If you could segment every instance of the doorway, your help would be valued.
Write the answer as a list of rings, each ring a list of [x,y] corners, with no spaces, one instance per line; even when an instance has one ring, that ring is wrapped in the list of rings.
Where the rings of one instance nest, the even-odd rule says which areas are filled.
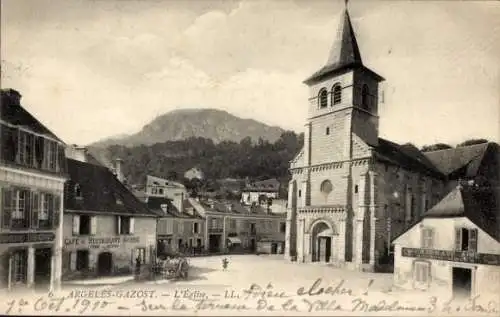
[[[35,262],[34,279],[35,289],[49,289],[50,287],[51,272],[52,252],[52,248],[41,248],[39,249],[35,249]]]
[[[453,296],[457,298],[468,298],[471,296],[472,288],[472,273],[471,269],[454,267],[452,269],[452,275],[453,283],[452,281],[453,289]]]
[[[272,243],[271,246],[271,254],[276,254],[278,253],[277,249],[278,251],[278,247],[277,243]]]
[[[316,260],[320,262],[328,262],[330,261],[331,253],[331,237],[318,237],[318,245],[317,249],[318,249],[317,255],[317,259]]]
[[[213,234],[209,236],[209,252],[215,253],[220,251],[220,243],[221,237],[222,236]]]
[[[250,242],[250,248],[251,252],[256,252],[256,243],[255,239],[251,239]]]
[[[111,274],[113,270],[112,254],[109,252],[104,252],[99,254],[97,264],[98,271],[98,275],[102,276],[106,276]]]

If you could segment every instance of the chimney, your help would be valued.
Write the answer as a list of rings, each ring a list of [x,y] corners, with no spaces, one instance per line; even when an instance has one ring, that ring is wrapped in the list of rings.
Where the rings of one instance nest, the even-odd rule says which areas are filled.
[[[114,167],[117,179],[121,182],[125,181],[124,180],[124,177],[122,169],[122,164],[123,160],[119,158],[116,158],[115,161],[115,167]]]
[[[79,146],[75,144],[72,145],[67,147],[65,150],[66,157],[75,160],[82,162],[87,162],[87,156],[88,148],[84,146]]]
[[[174,195],[173,204],[178,210],[178,211],[182,213],[183,211],[184,193],[180,192],[182,193],[176,194]]]
[[[3,92],[10,100],[11,105],[20,106],[21,104],[20,105],[21,94],[17,91],[13,89],[9,88],[9,89],[2,90],[2,94]]]

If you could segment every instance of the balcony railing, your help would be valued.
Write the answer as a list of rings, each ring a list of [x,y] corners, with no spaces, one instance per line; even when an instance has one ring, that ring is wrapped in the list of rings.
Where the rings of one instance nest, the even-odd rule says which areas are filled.
[[[223,228],[208,228],[208,232],[211,233],[221,233],[223,232]]]

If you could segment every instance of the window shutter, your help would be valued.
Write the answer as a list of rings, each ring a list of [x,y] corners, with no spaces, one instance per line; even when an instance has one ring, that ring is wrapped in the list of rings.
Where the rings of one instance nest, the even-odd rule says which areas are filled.
[[[477,244],[478,230],[476,229],[469,229],[469,250],[472,251],[476,252],[477,250]]]
[[[77,251],[72,251],[74,252],[70,252],[70,270],[72,271],[76,271],[77,255]]]
[[[455,251],[461,251],[461,249],[462,233],[461,228],[455,228]]]
[[[61,208],[61,200],[59,195],[54,195],[52,196],[53,210],[53,228],[55,229],[59,226],[60,222]]]
[[[421,231],[420,240],[421,238],[421,244],[420,242],[421,248],[423,248],[425,247],[425,240],[426,228],[422,228]]]
[[[430,234],[429,240],[430,238],[429,248],[434,248],[434,242],[436,241],[435,236],[435,230],[433,229],[431,229]]]
[[[97,217],[95,216],[90,216],[90,233],[91,235],[95,235],[96,234],[97,224]]]
[[[121,234],[121,216],[117,216],[115,217],[116,221],[116,234],[119,235]]]
[[[37,192],[33,192],[31,198],[32,198],[32,202],[31,207],[32,205],[31,222],[31,227],[34,228],[38,228],[38,226],[39,222],[38,217],[40,206],[40,199],[39,201],[40,194]]]
[[[73,235],[79,235],[80,231],[80,216],[78,215],[74,215],[73,218]]]
[[[135,221],[133,220],[135,220],[134,217],[130,217],[129,224],[129,234],[134,234]]]
[[[2,224],[3,228],[9,228],[11,227],[11,223],[13,208],[13,195],[14,191],[10,188],[4,188],[6,187],[2,188],[2,205],[3,209],[2,218]]]

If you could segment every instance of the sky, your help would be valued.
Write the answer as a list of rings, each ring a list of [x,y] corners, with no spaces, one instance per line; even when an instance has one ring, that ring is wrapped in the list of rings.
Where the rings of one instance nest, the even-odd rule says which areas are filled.
[[[115,135],[135,133],[157,116],[176,109],[191,108],[215,108],[225,110],[235,115],[302,132],[306,120],[309,92],[303,80],[325,64],[333,41],[344,4],[343,0],[261,0],[223,1],[208,0],[192,1],[168,0],[2,0],[1,27],[2,88],[13,88],[21,92],[23,106],[67,143],[86,144]],[[400,143],[411,142],[419,146],[440,142],[454,144],[470,138],[486,138],[500,143],[500,1],[401,1],[350,0],[349,10],[365,65],[384,77],[384,101],[379,110],[380,136]]]

